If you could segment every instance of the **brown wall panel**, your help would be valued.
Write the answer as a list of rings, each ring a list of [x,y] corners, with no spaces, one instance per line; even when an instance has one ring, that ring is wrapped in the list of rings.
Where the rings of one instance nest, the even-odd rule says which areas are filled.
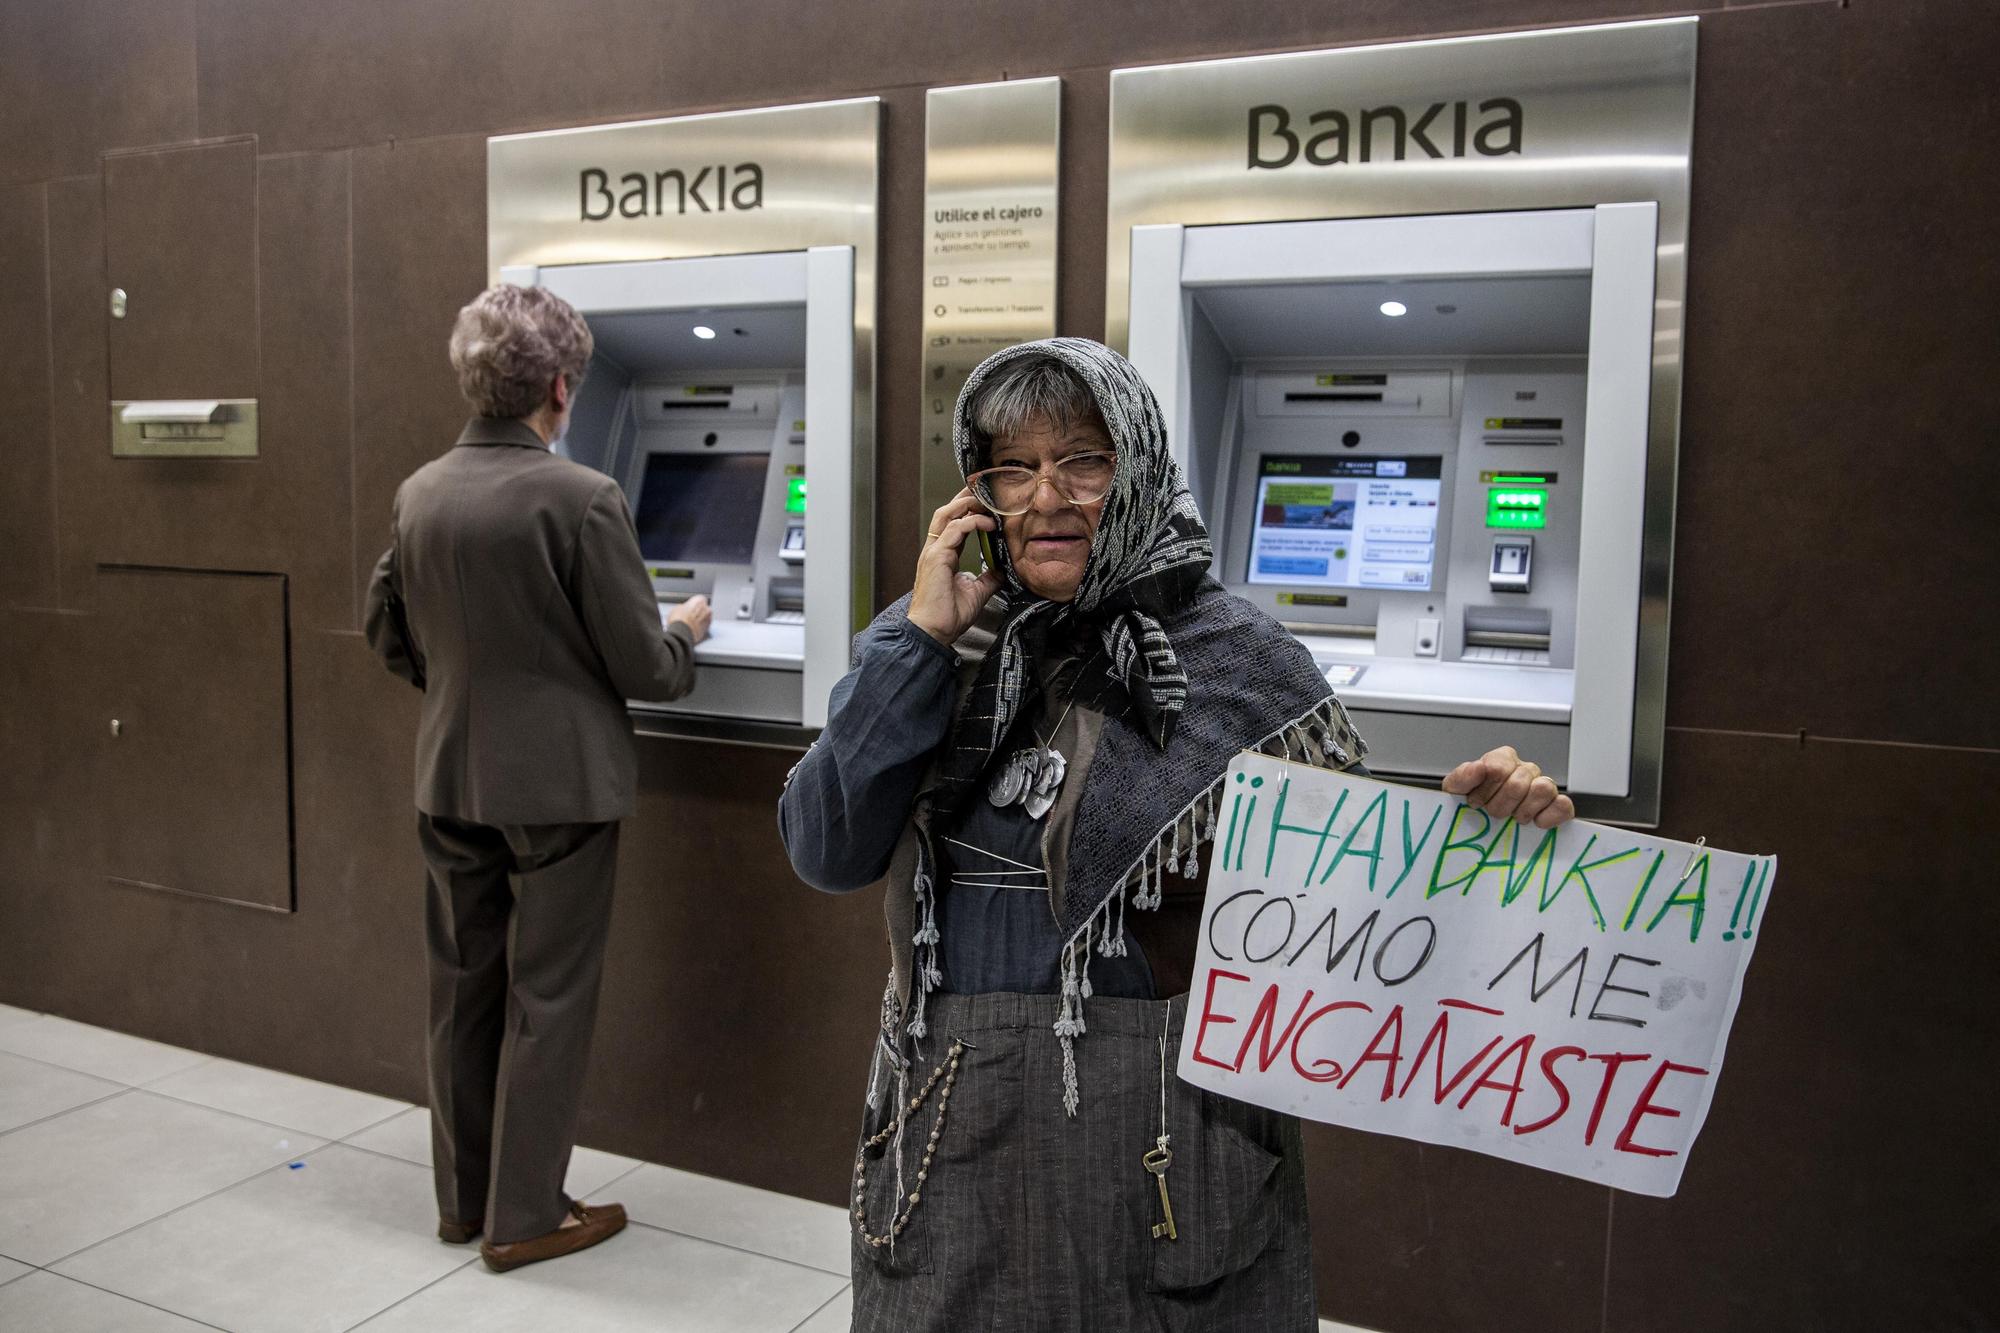
[[[1705,20],[1700,55],[1669,719],[1677,724],[2000,747],[2000,709],[1960,684],[1990,670],[1996,639],[1990,615],[1966,614],[1959,571],[1984,567],[1990,555],[2000,377],[1969,365],[1971,349],[2000,347],[2000,253],[1977,218],[2000,192],[2000,104],[1969,94],[2000,60],[2000,7],[1958,4],[1864,4],[1845,11],[1751,10]]]
[[[1595,1330],[1601,1323],[1609,1189],[1476,1154],[1314,1124],[1307,1127],[1307,1158],[1319,1310],[1355,1326],[1413,1333],[1418,1330]]]
[[[621,834],[619,878],[597,1045],[585,1101],[583,1139],[594,1144],[780,1191],[844,1204],[872,1037],[887,967],[880,893],[825,896],[795,880],[776,834],[775,799],[795,755],[752,748],[642,741],[640,809]]]
[[[416,836],[413,748],[420,695],[384,670],[359,634],[306,631],[293,640],[298,897],[295,935],[286,936],[284,952],[260,963],[293,975],[281,1045],[273,1033],[245,1029],[239,1045],[302,1074],[423,1103],[426,987],[423,937],[426,878]]]
[[[2000,1030],[1991,1019],[2000,928],[1990,856],[1973,831],[1988,826],[2000,755],[1894,747],[1797,743],[1679,731],[1670,733],[1667,820],[1681,836],[1704,832],[1718,845],[1780,854],[1780,878],[1749,973],[1708,1121],[1674,1200],[1619,1195],[1613,1220],[1607,1328],[1619,1330],[1811,1328],[1990,1328],[2000,1303],[1991,1257],[2000,1238],[2000,1204],[1989,1185],[2000,1173],[1992,1127],[1991,1072],[2000,1057]]]
[[[1110,72],[1108,68],[1078,70],[1065,76],[1059,198],[1058,332],[1065,335],[1102,339],[1105,329],[1106,230]]]
[[[96,539],[100,527],[90,519],[102,510],[110,468],[105,283],[103,265],[101,178],[94,173],[48,183],[48,277],[51,358],[50,445],[55,474],[59,597],[63,607],[87,609],[95,590],[94,567],[101,554]]]
[[[414,5],[345,0],[307,6],[274,5],[262,0],[204,0],[200,84],[205,133],[256,133],[268,152],[371,144],[648,111],[670,100],[672,51],[715,58],[714,37],[702,37],[686,10],[641,0],[577,0],[555,7],[532,0],[436,0]]]
[[[1093,67],[1435,33],[1561,23],[1675,12],[1672,0],[1420,0],[1333,6],[1257,0],[1221,5],[1190,0],[1094,6],[1048,0],[947,10],[921,0],[806,5],[778,0],[691,0],[666,8],[636,0],[580,0],[555,11],[527,0],[400,5],[338,0],[302,11],[252,0],[204,0],[200,83],[204,133],[256,133],[268,152],[362,144],[390,139],[518,129],[678,110],[802,100],[916,84],[936,85]]]
[[[413,470],[451,448],[468,415],[445,354],[456,311],[485,286],[485,146],[482,138],[467,137],[392,144],[353,153],[354,499],[352,577],[360,590],[387,542],[394,491]]]
[[[42,185],[0,188],[0,403],[6,403],[8,424],[0,454],[6,484],[0,486],[0,605],[52,607],[56,604],[55,555],[56,516],[53,467],[49,435],[50,391],[46,248],[46,189]]]
[[[90,667],[96,725],[87,732],[97,765],[91,791],[107,878],[123,884],[289,913],[293,904],[288,608],[283,575],[117,568],[101,570]]]
[[[49,281],[55,394],[52,421],[65,605],[89,607],[94,567],[100,563],[274,571],[295,577],[299,623],[352,629],[357,623],[349,497],[351,470],[347,154],[271,158],[256,164],[257,205],[243,219],[258,224],[258,240],[243,250],[260,264],[249,276],[258,289],[246,312],[262,365],[258,457],[247,459],[112,458],[109,441],[108,327],[118,323],[107,316],[101,194],[89,178],[61,180],[50,185]],[[127,370],[163,390],[167,382],[127,355]],[[167,232],[149,244],[174,249],[182,237]],[[180,303],[199,303],[199,293],[183,289]]]
[[[128,293],[127,315],[108,319],[111,394],[116,399],[256,398],[258,381],[257,261],[257,155],[253,138],[108,156],[103,160],[105,272],[110,285]]]
[[[103,150],[189,139],[199,133],[195,86],[196,0],[32,0],[0,7],[0,137],[0,182],[32,181],[96,171]]]
[[[95,820],[90,783],[95,766],[88,725],[89,690],[81,680],[88,653],[89,618],[78,614],[0,607],[0,756],[0,908],[0,991],[55,996],[73,985],[32,938],[54,903],[76,881],[92,878],[101,867],[101,847],[91,835]]]
[[[0,668],[25,688],[0,692],[0,741],[27,766],[0,765],[0,987],[10,1002],[344,1085],[417,1101],[423,1100],[423,872],[416,845],[409,743],[415,724],[415,691],[381,670],[358,634],[304,633],[293,642],[299,840],[297,912],[290,914],[232,911],[193,899],[110,885],[103,877],[87,734],[98,725],[98,703],[84,674],[95,616],[0,612]]]
[[[877,605],[885,605],[909,590],[927,515],[919,515],[921,457],[922,321],[899,316],[920,309],[923,248],[924,93],[903,88],[885,96],[883,133],[877,365],[879,386],[876,419],[876,557],[875,592]]]
[[[259,324],[261,372],[258,419],[262,441],[257,492],[233,507],[234,525],[265,567],[285,569],[292,576],[294,626],[349,630],[359,623],[353,569],[352,481],[353,477],[351,292],[349,210],[350,154],[343,152],[266,158],[259,163]]]

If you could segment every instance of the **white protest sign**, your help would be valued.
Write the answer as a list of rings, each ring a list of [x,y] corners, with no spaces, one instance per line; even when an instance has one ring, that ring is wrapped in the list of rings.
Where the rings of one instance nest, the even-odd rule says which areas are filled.
[[[1218,1093],[1317,1120],[1471,1150],[1649,1195],[1672,1196],[1710,1103],[1744,976],[1776,877],[1776,858],[1724,852],[1578,821],[1549,832],[1493,818],[1444,793],[1356,778],[1245,752],[1230,767],[1178,1066],[1180,1078]]]

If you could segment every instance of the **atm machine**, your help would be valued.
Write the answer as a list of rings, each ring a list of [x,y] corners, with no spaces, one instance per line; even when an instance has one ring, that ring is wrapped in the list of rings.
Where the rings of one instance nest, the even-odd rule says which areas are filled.
[[[1131,358],[1160,395],[1174,446],[1216,543],[1216,576],[1287,626],[1309,649],[1369,741],[1376,771],[1427,778],[1503,742],[1536,760],[1580,802],[1614,813],[1633,789],[1635,693],[1653,312],[1656,206],[1648,203],[1533,212],[1132,229]]]
[[[699,681],[688,697],[670,704],[632,703],[633,712],[654,731],[749,741],[794,742],[800,730],[825,726],[828,692],[848,664],[854,561],[852,508],[854,286],[851,248],[823,247],[794,252],[640,262],[503,268],[502,281],[546,287],[575,305],[593,329],[595,352],[562,443],[571,458],[617,478],[627,495],[663,622],[676,604],[706,594],[714,608],[710,636],[695,649]]]

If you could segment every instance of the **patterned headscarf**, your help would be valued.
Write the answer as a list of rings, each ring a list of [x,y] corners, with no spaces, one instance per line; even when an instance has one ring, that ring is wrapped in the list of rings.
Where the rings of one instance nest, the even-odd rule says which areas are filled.
[[[1039,688],[1034,662],[1053,635],[1098,640],[1103,651],[1086,655],[1091,667],[1077,683],[1077,698],[1102,711],[1126,714],[1158,750],[1165,751],[1188,696],[1188,678],[1163,623],[1195,598],[1214,552],[1179,465],[1171,455],[1157,398],[1132,365],[1112,350],[1088,339],[1059,338],[1017,345],[991,356],[974,371],[957,398],[953,441],[961,472],[968,474],[986,465],[971,409],[981,389],[999,370],[1025,358],[1051,358],[1072,371],[1086,384],[1116,449],[1117,463],[1081,581],[1071,603],[1053,603],[1029,591],[1013,569],[1003,540],[992,544],[1003,579],[1004,620],[961,712],[932,798],[935,808],[950,811],[978,783],[990,759]]]

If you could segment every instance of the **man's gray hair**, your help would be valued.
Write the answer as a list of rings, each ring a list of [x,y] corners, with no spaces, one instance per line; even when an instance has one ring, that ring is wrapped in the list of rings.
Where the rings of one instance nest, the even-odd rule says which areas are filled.
[[[1035,355],[1021,357],[992,374],[979,388],[968,415],[981,458],[989,461],[993,441],[1042,422],[1060,434],[1079,424],[1107,430],[1093,393],[1081,376],[1053,356]]]
[[[448,350],[463,395],[481,417],[520,418],[532,414],[545,403],[552,381],[560,372],[572,393],[583,377],[594,350],[594,338],[585,320],[567,301],[543,288],[500,284],[485,290],[458,313]]]

